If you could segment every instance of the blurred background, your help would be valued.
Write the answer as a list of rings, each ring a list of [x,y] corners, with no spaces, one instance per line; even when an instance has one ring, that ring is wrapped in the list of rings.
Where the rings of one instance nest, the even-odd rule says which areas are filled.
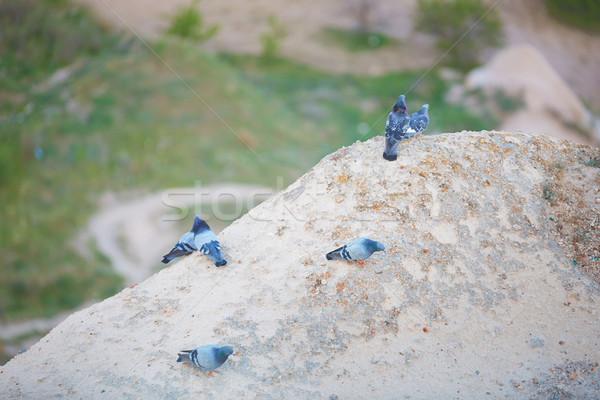
[[[263,200],[294,181],[327,154],[356,141],[383,134],[387,114],[399,94],[406,94],[409,112],[417,111],[423,103],[429,103],[431,122],[426,134],[497,129],[549,135],[595,146],[600,144],[600,2],[593,0],[304,0],[289,2],[270,0],[173,0],[0,0],[0,275],[0,364],[33,343],[74,310],[112,295],[165,267],[159,260],[191,225],[195,213],[201,214],[217,232]]]

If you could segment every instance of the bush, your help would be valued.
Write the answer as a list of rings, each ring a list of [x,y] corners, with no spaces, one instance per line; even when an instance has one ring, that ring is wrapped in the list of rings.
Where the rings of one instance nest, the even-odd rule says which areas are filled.
[[[597,0],[543,0],[550,15],[557,20],[577,28],[596,34],[600,33],[600,2]]]
[[[447,64],[464,69],[472,68],[478,64],[479,57],[482,51],[489,47],[502,45],[502,28],[499,16],[494,8],[490,8],[481,0],[418,0],[415,19],[416,19],[415,29],[432,34],[436,37],[436,45],[442,52],[447,52]]]
[[[186,39],[191,39],[202,42],[211,38],[218,32],[218,26],[214,25],[204,31],[204,23],[202,14],[196,9],[198,1],[193,1],[190,5],[179,7],[172,19],[169,27],[166,33]]]
[[[262,34],[260,38],[262,45],[261,59],[266,60],[272,60],[276,55],[279,49],[279,42],[282,38],[286,36],[286,32],[284,28],[274,15],[268,16],[269,31]]]

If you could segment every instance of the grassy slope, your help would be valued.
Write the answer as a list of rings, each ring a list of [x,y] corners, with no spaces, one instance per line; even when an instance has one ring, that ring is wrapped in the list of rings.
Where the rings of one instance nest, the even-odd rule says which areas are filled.
[[[231,181],[275,186],[280,175],[287,185],[326,154],[358,139],[365,140],[382,132],[388,109],[397,96],[419,78],[420,72],[394,74],[378,78],[362,78],[328,75],[282,60],[274,60],[266,65],[256,58],[236,56],[207,56],[190,43],[167,41],[155,45],[160,57],[184,79],[185,84],[158,58],[142,45],[106,36],[100,49],[73,57],[66,80],[53,86],[46,84],[50,71],[27,67],[34,71],[18,81],[0,79],[0,88],[10,88],[10,92],[0,98],[1,124],[0,217],[5,228],[0,233],[0,267],[3,278],[0,282],[0,319],[11,319],[50,314],[73,307],[88,299],[106,297],[119,290],[122,284],[104,257],[92,248],[91,257],[84,257],[74,249],[73,240],[97,206],[97,199],[104,191],[157,190],[178,186],[193,186],[198,180],[204,183]],[[427,101],[431,106],[432,132],[490,128],[490,123],[444,103],[445,84],[433,72],[408,95],[411,112]]]
[[[1,127],[3,136],[16,136],[13,144],[22,164],[17,178],[10,177],[4,181],[0,199],[5,227],[0,238],[3,279],[0,285],[0,296],[5,316],[51,313],[61,308],[74,306],[84,298],[103,274],[108,274],[103,296],[115,291],[119,284],[105,263],[101,272],[98,268],[98,259],[88,261],[77,255],[69,243],[94,209],[98,195],[107,190],[121,191],[134,189],[157,190],[175,186],[192,186],[197,182],[239,181],[275,185],[278,174],[288,183],[319,157],[311,150],[319,139],[314,125],[305,124],[276,100],[267,98],[240,81],[234,70],[186,45],[173,44],[166,47],[162,56],[235,132],[231,130],[190,91],[168,68],[145,49],[134,47],[126,54],[110,52],[79,62],[66,82],[32,95],[27,99],[32,111],[24,117],[13,118]],[[52,305],[51,296],[60,297],[62,293],[70,293],[71,299]],[[44,151],[40,160],[33,157],[36,147]],[[321,153],[333,150],[333,144],[324,148]],[[320,132],[323,137],[332,132]]]
[[[399,94],[406,94],[409,112],[415,112],[425,103],[429,103],[431,120],[427,133],[455,132],[465,129],[475,130],[490,129],[496,122],[491,118],[480,118],[463,107],[449,104],[444,99],[449,85],[434,71],[424,75],[424,71],[411,71],[392,73],[377,77],[359,77],[348,75],[329,75],[286,60],[277,59],[267,63],[255,57],[225,54],[220,58],[239,70],[243,78],[254,85],[268,97],[276,97],[303,120],[317,123],[319,128],[343,133],[344,146],[356,140],[365,140],[384,133],[385,120],[392,106]],[[325,147],[335,149],[340,144],[333,142],[326,145],[321,143]],[[366,127],[369,133],[364,134]]]

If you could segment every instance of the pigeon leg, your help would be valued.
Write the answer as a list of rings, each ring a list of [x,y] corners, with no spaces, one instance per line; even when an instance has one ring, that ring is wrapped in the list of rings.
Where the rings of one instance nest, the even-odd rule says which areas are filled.
[[[359,264],[364,267],[365,263],[364,261],[358,261],[358,265]]]
[[[215,371],[208,371],[210,372],[205,372],[205,375],[208,376],[213,377],[213,372]]]

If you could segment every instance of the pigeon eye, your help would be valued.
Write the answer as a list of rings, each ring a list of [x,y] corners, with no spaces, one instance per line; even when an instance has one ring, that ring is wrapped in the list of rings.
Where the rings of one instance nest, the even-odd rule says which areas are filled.
[[[397,112],[399,108],[396,104],[393,109],[394,112]]]

